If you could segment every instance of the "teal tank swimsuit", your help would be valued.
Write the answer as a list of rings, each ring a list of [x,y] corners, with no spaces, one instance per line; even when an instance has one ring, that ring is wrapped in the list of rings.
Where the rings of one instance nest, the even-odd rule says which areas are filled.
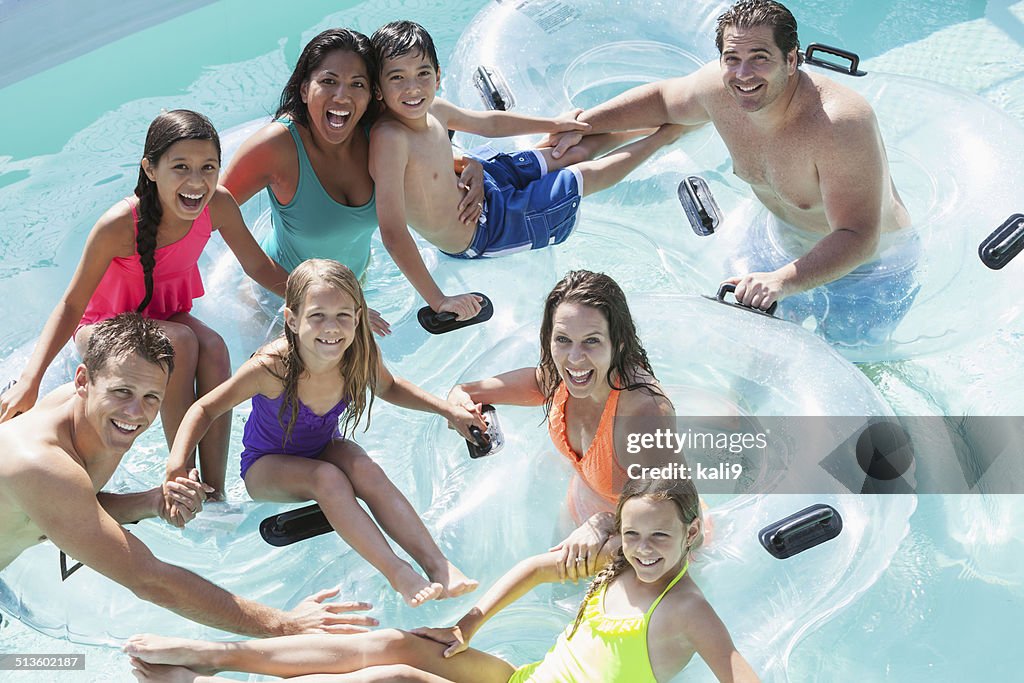
[[[299,174],[294,198],[287,204],[281,204],[268,188],[272,217],[272,229],[260,244],[267,254],[289,272],[308,258],[331,258],[349,267],[359,279],[363,279],[369,262],[371,238],[378,225],[374,193],[366,204],[356,207],[341,204],[334,200],[322,186],[310,162],[294,122],[286,118],[276,120],[288,129],[296,145],[299,164]]]

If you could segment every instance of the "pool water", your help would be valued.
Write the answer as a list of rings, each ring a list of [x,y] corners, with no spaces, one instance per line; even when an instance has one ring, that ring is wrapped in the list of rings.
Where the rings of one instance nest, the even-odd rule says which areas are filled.
[[[0,301],[0,381],[16,373],[75,266],[89,228],[105,209],[132,190],[146,126],[161,108],[192,108],[208,114],[221,132],[273,111],[280,89],[303,43],[326,27],[349,26],[367,33],[386,21],[405,17],[424,23],[437,43],[443,69],[462,31],[485,2],[466,0],[456,5],[438,0],[297,3],[284,12],[279,3],[221,0],[109,43],[0,90],[0,216],[0,279],[4,295]],[[819,603],[818,586],[801,587],[799,571],[767,625],[785,636],[746,640],[736,629],[757,593],[731,594],[733,574],[716,574],[714,551],[700,581],[739,641],[778,646],[772,680],[815,681],[1011,680],[1020,675],[1010,648],[1024,603],[1024,504],[1019,496],[923,496],[851,501],[851,534],[863,532],[863,545],[836,546],[832,604]],[[391,370],[442,396],[454,382],[533,363],[542,297],[566,268],[581,267],[612,273],[633,301],[650,292],[704,293],[687,261],[647,230],[647,211],[667,212],[678,176],[672,151],[659,155],[617,190],[615,212],[589,208],[571,245],[543,253],[518,255],[483,265],[431,262],[452,289],[488,291],[500,312],[489,324],[444,337],[430,337],[417,327],[412,312],[418,303],[376,239],[367,296],[397,328],[381,347]],[[553,541],[568,474],[553,454],[538,411],[510,407],[500,413],[507,439],[504,454],[470,462],[459,439],[431,417],[377,404],[371,430],[357,438],[419,510],[448,556],[487,586],[526,553],[544,551]],[[1024,121],[1024,2],[793,0],[803,43],[818,41],[850,47],[863,57],[863,68],[920,76],[979,94]],[[340,584],[344,596],[373,601],[382,624],[408,627],[454,621],[472,599],[407,610],[369,566],[333,536],[270,552],[255,535],[255,524],[281,506],[251,504],[236,474],[229,479],[229,497],[245,538],[227,548],[222,514],[181,533],[144,522],[138,532],[222,584],[282,606],[325,586]],[[909,361],[859,366],[898,415],[1024,415],[1019,359],[1024,351],[1024,324],[980,334],[967,348]],[[540,658],[574,611],[578,592],[540,589],[498,617],[474,643],[520,663]],[[274,323],[233,300],[239,277],[219,244],[202,263],[209,293],[195,312],[223,333],[238,364]],[[87,671],[60,673],[59,681],[127,680],[128,660],[110,647],[67,643],[5,618],[0,630],[0,653],[86,653]],[[158,428],[141,437],[115,480],[122,486],[156,485],[166,454]],[[670,365],[673,328],[640,330],[658,361],[654,365],[678,405],[692,379]],[[235,411],[233,445],[238,445],[247,406]],[[54,681],[53,673],[19,674],[9,680]],[[146,627],[155,632],[174,632],[169,615]],[[35,550],[48,564],[56,553],[50,546]],[[510,501],[525,502],[531,514],[510,507]],[[106,630],[123,638],[122,627],[112,623]],[[772,652],[755,652],[765,665]],[[614,92],[587,93],[598,100]]]

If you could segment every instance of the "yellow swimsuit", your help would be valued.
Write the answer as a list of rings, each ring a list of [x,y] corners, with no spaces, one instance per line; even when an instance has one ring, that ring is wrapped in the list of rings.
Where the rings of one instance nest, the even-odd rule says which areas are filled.
[[[542,661],[523,666],[516,670],[508,683],[656,683],[647,648],[647,631],[651,615],[662,599],[687,571],[688,562],[643,615],[627,617],[609,617],[603,613],[603,597],[608,584],[604,585],[587,601],[580,626],[571,640],[567,637],[573,626],[568,626]]]

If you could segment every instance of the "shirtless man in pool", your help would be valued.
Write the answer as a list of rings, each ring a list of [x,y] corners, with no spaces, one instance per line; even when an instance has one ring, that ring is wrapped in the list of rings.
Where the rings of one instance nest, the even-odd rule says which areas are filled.
[[[140,493],[118,494],[100,492],[130,447],[157,416],[173,364],[173,346],[155,323],[129,312],[98,324],[72,383],[59,387],[22,415],[0,425],[0,570],[13,562],[22,551],[48,538],[64,551],[100,573],[132,590],[137,596],[201,623],[239,634],[257,636],[358,631],[373,623],[368,617],[341,613],[370,606],[357,604],[320,604],[337,591],[323,591],[305,600],[288,613],[232,595],[191,572],[157,560],[146,546],[120,525],[150,517],[171,518],[161,487]],[[199,482],[196,472],[168,483],[168,491],[190,519],[201,510],[210,488]]]
[[[752,272],[725,280],[736,285],[736,298],[743,304],[764,309],[784,297],[837,280],[875,256],[881,234],[910,226],[910,218],[890,177],[887,156],[872,108],[861,96],[827,78],[801,70],[796,21],[787,8],[772,0],[743,0],[718,18],[716,40],[720,53],[719,63],[709,63],[691,75],[636,87],[584,113],[578,119],[592,125],[591,133],[652,127],[668,123],[698,125],[711,121],[729,149],[735,174],[750,185],[757,198],[784,223],[821,236],[807,254],[771,272]],[[577,133],[560,134],[553,155],[558,156],[580,138]]]

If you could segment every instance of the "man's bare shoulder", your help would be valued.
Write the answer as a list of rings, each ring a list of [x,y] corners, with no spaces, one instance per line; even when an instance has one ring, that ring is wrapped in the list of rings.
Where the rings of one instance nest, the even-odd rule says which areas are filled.
[[[808,82],[811,87],[804,90],[803,98],[806,104],[802,107],[808,114],[821,113],[816,118],[820,125],[840,126],[853,130],[860,128],[875,129],[877,125],[874,111],[869,102],[857,92],[821,74],[807,73]]]
[[[40,408],[36,409],[0,426],[0,453],[5,454],[0,460],[0,486],[5,488],[21,486],[27,478],[50,477],[62,474],[74,476],[76,470],[84,472],[81,467],[61,444],[50,422],[39,418],[50,412]]]
[[[661,92],[673,122],[696,124],[702,123],[713,117],[713,112],[724,100],[725,93],[720,74],[720,68],[717,62],[710,62],[692,73],[683,76],[667,79],[660,82]]]

